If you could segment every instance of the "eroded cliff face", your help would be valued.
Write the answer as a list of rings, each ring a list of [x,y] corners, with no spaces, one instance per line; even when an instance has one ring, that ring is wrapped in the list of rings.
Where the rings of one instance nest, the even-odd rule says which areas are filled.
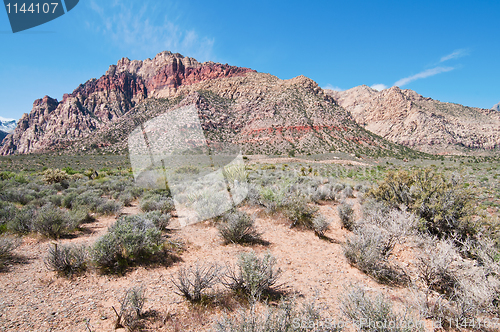
[[[467,149],[477,149],[494,150],[500,148],[500,115],[497,111],[468,107],[457,104],[441,102],[430,98],[426,98],[411,90],[402,90],[398,87],[393,87],[379,92],[366,86],[359,86],[348,90],[339,92],[335,91],[327,91],[337,102],[341,106],[350,112],[355,121],[366,129],[391,141],[400,144],[425,152],[437,154],[462,153]]]
[[[29,114],[24,114],[13,133],[4,139],[0,148],[0,154],[5,155],[18,153],[22,154],[52,150],[64,143],[87,137],[97,130],[105,128],[122,117],[126,113],[147,98],[167,98],[175,94],[179,87],[215,78],[238,76],[253,71],[247,68],[240,68],[211,62],[199,63],[193,59],[169,52],[162,52],[153,59],[149,59],[142,61],[132,61],[126,58],[120,60],[117,65],[112,65],[100,79],[92,79],[81,85],[70,94],[65,94],[60,102],[47,96],[34,102],[33,108]]]

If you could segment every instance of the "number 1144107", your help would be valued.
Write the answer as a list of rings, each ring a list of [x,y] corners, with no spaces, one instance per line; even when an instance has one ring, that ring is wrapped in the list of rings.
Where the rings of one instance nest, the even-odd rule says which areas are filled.
[[[43,13],[47,14],[50,13],[55,13],[58,3],[27,3],[29,4],[24,3],[19,6],[18,3],[11,4],[7,2],[6,6],[8,14],[15,13],[13,14],[23,13],[21,14],[36,13],[38,14]]]

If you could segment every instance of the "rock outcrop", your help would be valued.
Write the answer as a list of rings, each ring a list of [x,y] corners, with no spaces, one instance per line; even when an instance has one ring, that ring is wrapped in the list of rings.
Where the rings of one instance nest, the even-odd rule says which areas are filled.
[[[175,94],[179,87],[214,78],[239,76],[254,70],[209,62],[199,63],[194,59],[169,52],[161,52],[153,59],[149,59],[142,61],[132,61],[126,58],[119,60],[117,65],[111,65],[105,75],[98,79],[92,79],[81,85],[70,94],[65,94],[61,102],[47,96],[34,102],[32,111],[28,114],[24,114],[14,132],[3,140],[0,149],[0,154],[5,155],[17,153],[23,154],[50,150],[55,149],[61,144],[84,138],[97,130],[105,128],[147,98],[165,98]]]
[[[361,128],[346,111],[342,108],[313,81],[303,76],[284,81],[272,75],[259,73],[247,68],[242,68],[210,62],[200,63],[191,58],[163,51],[154,58],[142,61],[123,59],[109,68],[105,75],[98,79],[92,79],[81,85],[70,94],[66,94],[60,102],[47,96],[34,102],[32,111],[22,117],[14,133],[5,138],[0,149],[0,154],[33,153],[58,150],[73,153],[83,151],[121,153],[127,151],[127,137],[138,125],[171,109],[187,105],[195,105],[198,110],[201,124],[209,142],[231,142],[239,145],[245,153],[287,154],[292,153],[322,153],[332,151],[378,155],[407,155],[415,152],[383,139]]]
[[[468,107],[462,105],[437,101],[430,98],[426,98],[411,90],[402,90],[398,87],[378,91],[364,85],[340,92],[328,90],[327,93],[335,99],[338,104],[350,112],[355,121],[366,129],[391,141],[425,152],[443,154],[461,154],[466,152],[470,149],[491,150],[496,150],[500,148],[500,113],[490,110]]]
[[[492,107],[492,110],[497,111],[499,111],[500,113],[500,102],[498,103]]]

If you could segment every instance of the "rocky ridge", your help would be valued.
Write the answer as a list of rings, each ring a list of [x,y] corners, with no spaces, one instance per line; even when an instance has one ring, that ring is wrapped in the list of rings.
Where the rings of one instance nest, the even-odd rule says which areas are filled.
[[[499,111],[500,111],[500,102],[498,103],[492,107],[492,110]]]
[[[5,139],[0,149],[0,154],[31,153],[58,150],[69,152],[98,150],[115,153],[127,152],[127,137],[134,128],[148,120],[173,108],[194,104],[198,110],[201,124],[209,141],[221,141],[239,144],[245,153],[285,154],[290,153],[320,153],[334,151],[375,155],[407,155],[415,152],[385,140],[359,127],[349,114],[342,108],[313,81],[303,76],[284,81],[269,74],[258,73],[250,69],[208,62],[202,64],[193,59],[164,51],[152,59],[142,61],[123,59],[109,69],[101,78],[90,80],[65,96],[61,102],[47,96],[35,102],[32,112],[23,116],[16,131]]]
[[[105,75],[98,79],[92,79],[81,85],[70,94],[65,94],[61,102],[47,96],[34,102],[32,112],[23,115],[13,133],[5,138],[0,148],[0,155],[6,155],[17,153],[23,154],[50,150],[65,142],[86,138],[92,133],[107,126],[116,121],[131,109],[147,98],[158,98],[172,95],[180,85],[187,85],[209,79],[242,75],[253,70],[246,68],[242,68],[210,62],[200,63],[194,59],[169,52],[161,52],[155,58],[141,61],[124,58],[119,61],[117,65],[111,65]]]
[[[424,97],[411,90],[403,90],[398,87],[394,87],[379,91],[363,85],[344,91],[337,91],[327,90],[327,94],[333,97],[338,104],[350,112],[355,121],[366,129],[395,143],[401,144],[424,152],[442,154],[463,154],[472,149],[486,150],[491,151],[500,148],[500,113],[495,111],[442,102]]]
[[[2,117],[0,117],[0,131],[2,131],[6,133],[10,133],[11,132],[15,129],[17,121],[13,119],[6,119]]]

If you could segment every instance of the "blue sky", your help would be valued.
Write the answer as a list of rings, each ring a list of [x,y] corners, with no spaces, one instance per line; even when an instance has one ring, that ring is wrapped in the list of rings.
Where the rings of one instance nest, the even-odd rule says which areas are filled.
[[[323,87],[346,89],[363,84],[380,88],[396,85],[414,90],[426,97],[478,107],[489,108],[500,101],[500,1],[308,1],[254,1],[136,0],[82,0],[74,9],[58,19],[24,32],[12,34],[5,9],[0,8],[0,117],[18,119],[22,114],[30,111],[34,100],[47,95],[60,100],[64,93],[71,92],[80,84],[91,78],[97,78],[104,74],[110,64],[116,63],[120,58],[141,59],[151,58],[165,49],[204,61],[213,61],[251,68],[287,79],[300,75],[310,77]]]

